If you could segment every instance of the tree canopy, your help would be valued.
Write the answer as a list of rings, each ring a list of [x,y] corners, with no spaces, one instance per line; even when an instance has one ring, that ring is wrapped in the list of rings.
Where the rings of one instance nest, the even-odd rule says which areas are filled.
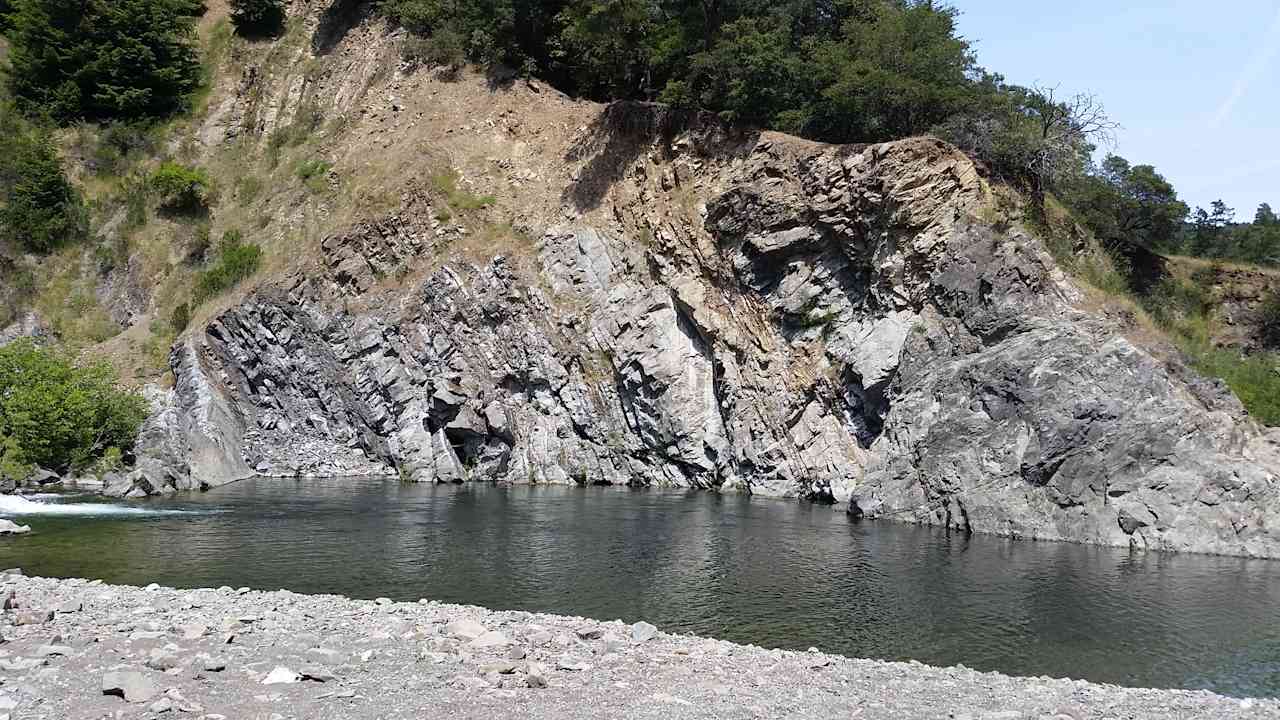
[[[200,68],[194,40],[194,16],[203,3],[186,0],[9,0],[13,7],[8,17],[10,46],[8,82],[14,98],[25,112],[64,123],[79,119],[126,119],[165,116],[185,108],[189,94],[200,84]]]
[[[1114,154],[1107,156],[1098,168],[1078,179],[1065,193],[1065,197],[1081,219],[1103,240],[1112,244],[1133,243],[1152,249],[1168,248],[1177,236],[1188,213],[1188,206],[1179,200],[1173,186],[1150,165],[1132,165],[1125,159]]]
[[[23,469],[38,465],[58,471],[82,468],[114,448],[116,452],[131,450],[147,409],[145,400],[135,393],[119,389],[115,384],[114,371],[103,363],[77,365],[64,353],[38,345],[30,339],[22,339],[0,348],[0,470],[7,474],[21,474]]]

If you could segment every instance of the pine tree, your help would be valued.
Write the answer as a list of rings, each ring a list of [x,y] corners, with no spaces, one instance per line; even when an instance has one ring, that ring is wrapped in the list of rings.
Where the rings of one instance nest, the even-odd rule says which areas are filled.
[[[271,36],[279,34],[283,29],[286,16],[284,0],[231,0],[232,22],[239,34],[250,37]]]

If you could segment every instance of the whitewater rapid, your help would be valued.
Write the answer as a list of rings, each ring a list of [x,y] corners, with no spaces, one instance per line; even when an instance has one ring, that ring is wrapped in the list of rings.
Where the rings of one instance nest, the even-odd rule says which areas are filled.
[[[90,516],[129,515],[144,516],[193,514],[189,511],[152,509],[148,508],[105,503],[65,502],[45,502],[62,496],[42,494],[37,496],[0,495],[0,516],[24,516],[37,515],[60,516]]]

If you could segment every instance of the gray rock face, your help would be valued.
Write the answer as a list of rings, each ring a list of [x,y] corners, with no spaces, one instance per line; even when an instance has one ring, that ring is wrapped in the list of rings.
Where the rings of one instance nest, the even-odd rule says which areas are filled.
[[[178,382],[172,391],[148,388],[147,393],[153,412],[139,431],[138,459],[135,469],[126,476],[111,474],[104,477],[104,494],[113,497],[139,497],[215,487],[250,477],[253,473],[245,462],[243,450],[243,422],[240,410],[228,399],[225,387],[207,374],[200,348],[189,340],[174,347],[169,359]]]
[[[139,469],[107,492],[127,495],[214,486],[253,473],[282,476],[395,474],[414,481],[663,485],[808,498],[843,504],[851,513],[1021,537],[1260,556],[1280,556],[1280,443],[1257,429],[1231,394],[1127,340],[1117,327],[1077,307],[1081,295],[1035,239],[1016,229],[996,230],[977,219],[991,192],[964,155],[935,140],[915,140],[865,147],[831,147],[768,134],[713,153],[687,137],[665,146],[667,173],[630,172],[610,192],[612,216],[547,228],[524,250],[478,264],[450,251],[455,236],[436,227],[428,199],[411,198],[400,213],[325,239],[318,263],[261,288],[196,331],[172,352],[177,387],[155,397],[156,411],[143,431]]]

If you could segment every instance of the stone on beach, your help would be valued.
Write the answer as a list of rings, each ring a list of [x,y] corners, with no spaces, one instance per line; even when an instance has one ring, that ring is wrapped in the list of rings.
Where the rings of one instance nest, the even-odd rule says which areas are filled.
[[[299,682],[302,678],[299,674],[283,666],[277,666],[264,677],[261,683],[265,685],[284,684],[291,684]]]
[[[464,618],[449,622],[446,626],[446,632],[456,637],[468,640],[473,640],[482,636],[489,631],[483,625],[469,618]]]
[[[654,638],[657,634],[657,628],[653,625],[644,621],[635,622],[631,627],[631,635],[633,640],[638,643],[644,643]]]
[[[107,695],[116,695],[131,703],[147,703],[160,694],[160,689],[147,675],[136,671],[113,671],[105,674],[102,681],[102,694]]]
[[[497,631],[488,631],[477,637],[467,644],[469,648],[476,649],[485,649],[503,647],[510,645],[511,641],[507,636]]]

